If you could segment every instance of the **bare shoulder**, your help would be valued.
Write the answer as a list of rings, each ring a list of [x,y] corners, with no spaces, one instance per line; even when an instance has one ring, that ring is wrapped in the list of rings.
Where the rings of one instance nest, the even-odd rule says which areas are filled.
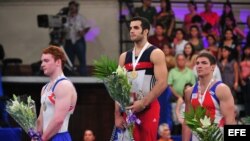
[[[216,92],[217,97],[220,99],[224,97],[232,96],[231,90],[230,89],[226,84],[222,83],[220,83],[216,88],[215,92]]]
[[[186,100],[190,98],[193,90],[194,86],[188,88],[184,91],[184,95]]]
[[[122,66],[125,64],[125,60],[127,52],[124,52],[120,55],[119,60],[119,65]]]
[[[69,80],[63,80],[61,81],[57,84],[55,88],[55,92],[57,92],[61,94],[62,93],[70,93],[68,92],[72,93],[76,93],[75,87],[71,81]]]
[[[158,48],[157,48],[153,50],[150,56],[151,61],[154,62],[162,62],[163,59],[165,62],[165,56],[162,50]]]

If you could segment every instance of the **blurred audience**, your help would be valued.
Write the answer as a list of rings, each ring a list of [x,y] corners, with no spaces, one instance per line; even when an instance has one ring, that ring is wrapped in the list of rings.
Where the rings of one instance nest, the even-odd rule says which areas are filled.
[[[163,123],[159,125],[158,131],[159,137],[158,141],[173,141],[173,139],[171,139],[171,132],[168,124],[164,123]]]
[[[84,132],[83,139],[83,141],[95,141],[95,136],[92,130],[88,129],[87,128]]]
[[[160,0],[160,7],[161,9],[159,13],[157,14],[155,23],[162,23],[164,26],[165,31],[165,35],[170,38],[172,37],[174,29],[175,29],[175,24],[176,26],[175,19],[175,15],[171,5],[170,0]]]
[[[190,12],[184,15],[184,20],[183,27],[186,33],[188,33],[191,25],[192,25],[192,18],[197,15],[198,15],[197,11],[197,7],[196,3],[192,0],[191,0],[187,3],[188,11]]]

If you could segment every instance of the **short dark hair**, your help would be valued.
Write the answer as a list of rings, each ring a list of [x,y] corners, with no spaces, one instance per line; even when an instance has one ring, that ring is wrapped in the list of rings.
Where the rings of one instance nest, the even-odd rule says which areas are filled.
[[[188,3],[188,4],[193,5],[195,10],[197,10],[197,6],[196,2],[195,2],[192,0],[190,0]]]
[[[79,5],[79,3],[74,0],[71,0],[68,4],[68,6],[75,5],[77,8]]]
[[[211,54],[207,52],[203,52],[197,55],[199,56],[196,57],[196,61],[198,58],[204,57],[208,59],[211,65],[215,65],[216,63],[216,58]]]
[[[141,25],[143,32],[145,29],[149,29],[147,30],[150,31],[150,23],[146,18],[137,16],[138,17],[134,17],[130,20],[129,24],[130,23],[133,21],[141,21]]]

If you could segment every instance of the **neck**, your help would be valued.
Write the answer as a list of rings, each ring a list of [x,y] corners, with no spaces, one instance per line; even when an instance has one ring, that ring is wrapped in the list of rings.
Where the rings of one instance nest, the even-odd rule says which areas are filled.
[[[58,71],[54,71],[56,72],[50,76],[50,82],[54,82],[59,76],[63,74],[62,70],[56,70]]]
[[[139,50],[141,50],[147,42],[147,40],[145,39],[142,40],[137,42],[135,42],[135,48]]]
[[[213,76],[212,72],[210,75],[202,77],[199,77],[200,85],[203,86],[207,86],[209,82],[210,82],[213,77]]]
[[[181,71],[183,71],[185,68],[185,66],[181,67],[183,66],[180,67],[179,65],[178,69]]]

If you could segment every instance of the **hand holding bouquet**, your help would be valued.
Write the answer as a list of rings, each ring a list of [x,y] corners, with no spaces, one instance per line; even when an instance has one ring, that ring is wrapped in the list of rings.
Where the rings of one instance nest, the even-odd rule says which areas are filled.
[[[41,141],[41,135],[37,132],[35,130],[36,126],[36,122],[37,118],[36,111],[35,103],[31,98],[29,95],[26,100],[27,101],[22,101],[22,99],[21,98],[16,96],[17,95],[13,95],[13,99],[8,101],[7,102],[6,110],[10,115],[22,128],[33,140],[36,140]]]
[[[187,125],[193,132],[200,141],[221,141],[223,140],[223,136],[222,132],[218,126],[218,125],[212,122],[211,121],[210,117],[206,115],[206,109],[200,106],[195,109],[195,110],[191,108],[191,111],[187,113],[186,111],[185,116],[185,121]]]
[[[105,86],[111,98],[119,104],[123,112],[126,112],[127,118],[126,117],[127,126],[131,140],[133,140],[133,136],[132,135],[135,122],[136,124],[140,124],[140,120],[133,114],[131,110],[126,110],[126,107],[130,106],[131,102],[130,92],[131,88],[131,84],[128,79],[127,75],[127,71],[123,66],[123,68],[116,63],[116,61],[112,60],[111,60],[107,57],[102,57],[98,60],[94,60],[94,68],[95,66],[94,72],[95,70],[94,75],[102,80],[103,80]]]

